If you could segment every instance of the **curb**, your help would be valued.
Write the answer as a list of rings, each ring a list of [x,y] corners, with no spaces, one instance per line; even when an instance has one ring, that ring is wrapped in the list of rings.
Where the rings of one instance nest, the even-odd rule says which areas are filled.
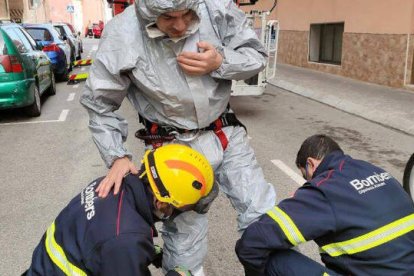
[[[383,126],[402,132],[411,136],[414,136],[414,120],[408,120],[398,115],[398,111],[394,112],[394,114],[380,111],[381,110],[372,110],[368,109],[364,106],[346,99],[339,98],[334,95],[326,95],[325,93],[321,93],[315,90],[309,89],[291,82],[278,79],[274,79],[267,82],[271,85],[282,89],[302,96],[327,105],[337,109],[360,117]]]

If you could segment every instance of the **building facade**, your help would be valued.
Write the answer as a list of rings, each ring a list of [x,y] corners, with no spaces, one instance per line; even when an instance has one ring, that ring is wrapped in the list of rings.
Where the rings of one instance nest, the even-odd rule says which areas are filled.
[[[100,21],[107,22],[111,17],[111,10],[106,0],[0,0],[0,19],[10,19],[16,22],[29,23],[62,22],[66,22],[72,24],[77,31],[84,32],[89,23],[97,23]]]
[[[0,20],[6,20],[10,19],[10,13],[8,0],[0,0]]]
[[[270,17],[278,20],[280,25],[278,62],[317,70],[365,81],[393,87],[411,87],[414,83],[414,35],[414,0],[311,0],[278,0],[277,5]],[[249,9],[268,10],[272,6],[273,0],[259,0],[257,4]]]

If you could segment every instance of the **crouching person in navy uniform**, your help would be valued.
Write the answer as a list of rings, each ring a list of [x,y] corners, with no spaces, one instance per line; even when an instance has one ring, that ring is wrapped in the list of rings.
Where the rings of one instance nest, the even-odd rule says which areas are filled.
[[[325,135],[314,135],[304,141],[297,155],[296,163],[307,182],[296,191],[293,197],[282,201],[259,220],[248,227],[236,246],[237,255],[244,266],[247,275],[309,275],[414,275],[414,211],[413,202],[397,180],[384,170],[366,162],[353,159],[344,153],[335,141]],[[292,247],[310,240],[315,241],[320,248],[321,256],[324,266],[291,249]]]
[[[25,275],[135,275],[151,275],[148,267],[157,256],[153,241],[155,231],[154,222],[175,216],[184,211],[192,210],[201,213],[205,213],[218,191],[214,182],[213,170],[205,157],[196,151],[187,146],[170,144],[145,153],[139,175],[128,175],[123,180],[121,192],[116,195],[111,194],[105,199],[97,197],[95,190],[102,178],[97,179],[90,184],[65,207],[48,229],[33,254],[32,263]],[[191,275],[191,272],[178,268],[168,272],[168,275]]]

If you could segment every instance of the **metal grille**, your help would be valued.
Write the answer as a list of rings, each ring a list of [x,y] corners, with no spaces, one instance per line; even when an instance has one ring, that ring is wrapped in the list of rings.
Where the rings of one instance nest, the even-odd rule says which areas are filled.
[[[23,18],[23,9],[11,9],[10,12],[10,18],[14,20],[22,20]]]

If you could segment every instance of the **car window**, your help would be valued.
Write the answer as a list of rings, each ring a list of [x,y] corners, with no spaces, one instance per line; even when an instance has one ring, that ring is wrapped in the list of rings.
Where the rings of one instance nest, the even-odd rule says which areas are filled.
[[[21,32],[20,28],[15,28],[14,30],[17,34],[27,50],[29,51],[33,51],[35,49],[26,36]]]
[[[54,28],[59,34],[61,36],[65,35],[65,34],[64,30],[62,26],[54,26]]]
[[[0,55],[6,55],[8,54],[8,50],[6,45],[4,41],[3,35],[4,34],[0,32],[1,36],[0,34]]]
[[[14,29],[6,29],[5,31],[9,36],[16,47],[20,53],[27,53],[28,51],[28,50],[25,46],[23,42],[15,31]]]
[[[65,31],[66,34],[70,36],[73,36],[73,34],[69,27],[65,25],[62,26]]]
[[[31,44],[33,49],[37,49],[37,45],[35,41],[25,29],[21,28],[18,29],[24,34],[24,35],[30,43]]]
[[[48,29],[32,28],[26,28],[27,32],[36,40],[43,41],[54,41],[54,40],[51,34]]]

